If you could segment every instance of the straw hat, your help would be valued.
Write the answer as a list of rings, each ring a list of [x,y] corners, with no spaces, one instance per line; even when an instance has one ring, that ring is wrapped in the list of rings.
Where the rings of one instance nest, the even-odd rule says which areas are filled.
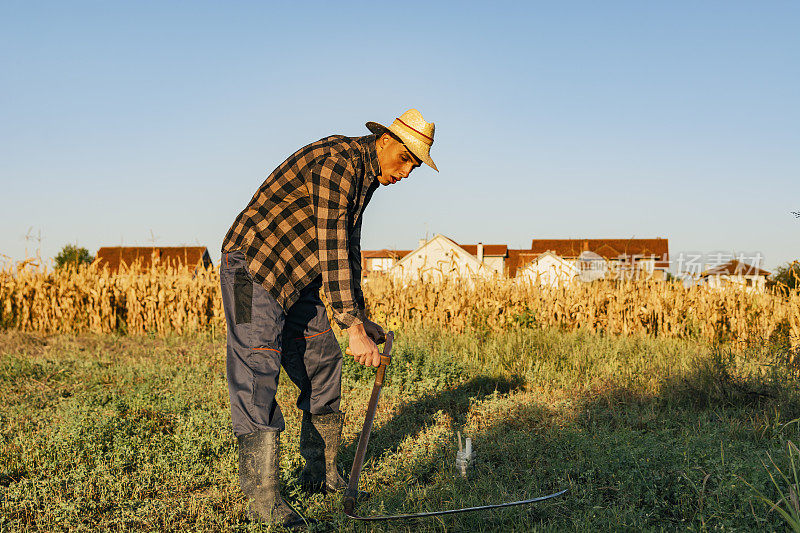
[[[376,122],[367,122],[366,127],[373,133],[380,135],[388,131],[398,137],[408,149],[413,154],[426,164],[438,172],[437,168],[430,156],[430,149],[434,140],[435,124],[424,121],[421,113],[416,109],[410,109],[394,120],[388,128]]]

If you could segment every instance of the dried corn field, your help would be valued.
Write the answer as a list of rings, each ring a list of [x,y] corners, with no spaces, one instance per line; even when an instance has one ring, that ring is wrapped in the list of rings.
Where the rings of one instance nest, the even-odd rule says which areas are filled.
[[[572,330],[580,329],[615,334],[645,333],[656,336],[756,342],[767,339],[775,333],[788,333],[796,345],[800,337],[800,294],[796,292],[785,295],[749,292],[742,289],[713,290],[702,287],[685,288],[681,283],[650,281],[598,282],[557,287],[542,287],[505,280],[488,281],[476,284],[471,288],[452,282],[438,286],[428,285],[403,286],[388,279],[369,284],[366,293],[373,315],[379,320],[401,323],[411,322],[444,325],[458,331],[483,328],[499,331],[515,326],[556,327]]]
[[[135,267],[112,275],[107,269],[100,270],[93,265],[70,269],[51,271],[32,265],[28,265],[13,272],[8,268],[0,274],[0,324],[3,328],[42,333],[65,332],[71,333],[88,332],[100,333],[119,332],[132,334],[153,333],[192,333],[224,327],[224,319],[220,296],[218,272],[213,269],[202,269],[192,272],[187,269],[168,266],[156,266],[142,273]]]
[[[800,336],[800,292],[781,295],[748,292],[740,289],[711,290],[700,287],[685,288],[679,283],[652,282],[599,282],[551,288],[497,280],[468,284],[451,281],[440,284],[422,283],[406,285],[379,277],[364,284],[364,292],[374,320],[392,327],[411,323],[444,327],[456,332],[481,329],[500,331],[516,327],[555,327],[569,330],[582,329],[620,335],[643,333],[655,336],[758,342],[778,333],[789,335],[797,346]],[[0,272],[0,324],[4,328],[43,333],[60,332],[122,332],[132,334],[196,333],[203,331],[223,331],[224,323],[216,269],[192,271],[158,265],[145,273],[134,269],[114,275],[90,265],[73,270],[51,271],[30,265]]]

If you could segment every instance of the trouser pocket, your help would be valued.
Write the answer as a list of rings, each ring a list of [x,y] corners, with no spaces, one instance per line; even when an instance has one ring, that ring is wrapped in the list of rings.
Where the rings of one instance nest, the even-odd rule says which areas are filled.
[[[253,282],[246,271],[246,267],[242,267],[236,270],[234,278],[234,306],[235,322],[237,325],[250,323],[252,316]]]
[[[282,309],[273,297],[261,286],[254,283],[248,272],[242,271],[243,276],[249,281],[250,295],[250,303],[242,311],[243,317],[250,320],[249,326],[251,333],[249,337],[250,341],[247,363],[253,374],[252,391],[252,401],[255,406],[271,409],[275,406],[275,395],[277,390],[281,359],[282,345],[282,333],[285,317]],[[243,281],[243,304],[247,303],[247,293],[244,289],[244,278]]]
[[[252,400],[254,405],[260,407],[272,407],[277,390],[280,367],[280,354],[270,350],[252,350],[248,358],[248,363],[253,374],[252,389]]]

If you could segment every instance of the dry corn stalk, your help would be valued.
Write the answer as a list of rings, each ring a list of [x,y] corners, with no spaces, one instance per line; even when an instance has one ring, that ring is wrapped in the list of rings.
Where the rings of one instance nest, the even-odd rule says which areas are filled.
[[[516,327],[556,327],[570,330],[579,329],[616,334],[644,333],[656,336],[705,338],[709,340],[732,339],[757,342],[768,338],[777,328],[786,328],[793,336],[793,346],[800,346],[800,292],[781,294],[749,292],[738,288],[711,290],[701,287],[684,288],[680,283],[648,281],[597,282],[549,288],[500,279],[464,283],[453,279],[438,283],[405,284],[386,278],[372,278],[362,284],[372,317],[390,328],[414,323],[441,326],[457,333],[472,329],[503,330]],[[219,288],[219,274],[215,268],[191,270],[158,264],[142,272],[137,265],[114,275],[93,265],[50,272],[32,263],[15,268],[0,269],[0,327],[39,332],[126,332],[130,334],[194,333],[211,329],[223,331],[224,319]]]
[[[698,337],[710,340],[731,339],[758,341],[766,339],[783,323],[797,321],[800,328],[800,297],[796,294],[790,298],[775,294],[753,292],[734,287],[723,290],[713,290],[702,287],[685,288],[680,282],[644,281],[598,282],[550,287],[516,283],[512,280],[499,279],[467,283],[451,280],[436,284],[430,283],[403,284],[387,278],[372,278],[364,287],[370,311],[376,320],[398,324],[417,323],[443,326],[457,332],[472,328],[486,328],[497,331],[517,326],[557,327],[572,330],[581,328],[596,332],[623,334],[641,333],[669,337]]]
[[[224,323],[221,307],[218,273],[213,269],[199,269],[193,272],[186,268],[160,265],[141,272],[137,264],[126,270],[112,274],[93,265],[50,271],[36,265],[27,265],[13,271],[9,266],[0,273],[0,323],[3,327],[44,333],[59,332],[89,332],[106,333],[116,331],[131,333],[194,333],[213,327],[221,329]]]

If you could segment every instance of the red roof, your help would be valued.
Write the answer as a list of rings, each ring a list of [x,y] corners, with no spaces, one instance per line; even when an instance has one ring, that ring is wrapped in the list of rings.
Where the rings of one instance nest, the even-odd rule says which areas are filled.
[[[772,274],[770,272],[759,268],[753,265],[747,264],[734,259],[728,262],[709,269],[701,273],[699,277],[705,277],[713,275],[737,275],[760,276],[768,277]]]
[[[653,239],[533,239],[531,249],[508,250],[508,277],[515,277],[518,270],[523,267],[542,253],[552,250],[556,255],[569,259],[575,259],[584,251],[592,251],[606,259],[615,260],[625,256],[656,257],[655,268],[665,269],[669,268],[668,247],[668,239],[657,238]]]
[[[519,249],[508,249],[508,258],[507,265],[508,277],[512,278],[516,276],[518,270],[532,261],[539,256],[541,252],[532,252],[531,250]]]
[[[362,250],[362,259],[371,258],[390,258],[399,259],[411,253],[411,250],[396,250],[383,249],[379,250]]]
[[[622,256],[654,256],[665,261],[668,260],[668,239],[656,238],[652,239],[532,239],[531,251],[540,253],[550,250],[563,258],[576,258],[584,251],[592,251],[607,259],[618,259]]]
[[[98,250],[96,259],[101,268],[107,266],[111,272],[117,272],[122,264],[129,266],[138,260],[142,270],[147,270],[155,263],[171,266],[187,266],[195,269],[200,266],[207,267],[211,265],[211,260],[206,247],[103,247]]]
[[[508,253],[508,249],[507,245],[495,244],[484,244],[484,256],[501,256],[505,257]],[[466,245],[462,244],[457,244],[464,250],[474,256],[477,256],[477,244]]]

